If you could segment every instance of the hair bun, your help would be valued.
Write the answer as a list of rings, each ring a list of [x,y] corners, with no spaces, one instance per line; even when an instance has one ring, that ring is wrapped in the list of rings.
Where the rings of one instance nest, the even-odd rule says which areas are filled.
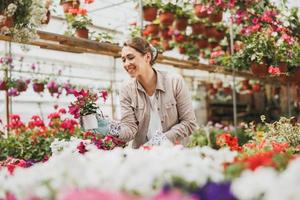
[[[154,64],[158,56],[158,51],[153,45],[149,44],[151,49],[152,56],[151,60],[151,64]]]

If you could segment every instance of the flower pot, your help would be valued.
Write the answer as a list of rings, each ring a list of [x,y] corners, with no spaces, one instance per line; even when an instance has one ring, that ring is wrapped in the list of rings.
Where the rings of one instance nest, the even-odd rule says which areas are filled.
[[[68,13],[69,11],[69,9],[78,9],[80,4],[80,3],[79,1],[75,1],[71,0],[72,1],[65,1],[61,3],[61,4],[63,8],[64,13]]]
[[[225,33],[226,32],[222,31],[215,29],[214,38],[219,41],[221,40],[225,37]]]
[[[16,87],[16,88],[18,92],[22,92],[26,91],[28,87],[26,82],[22,80],[17,80]]]
[[[50,19],[51,17],[51,13],[49,9],[46,14],[45,19],[43,19],[41,23],[44,24],[49,24]]]
[[[80,28],[82,29],[77,28],[79,29],[76,29],[76,36],[80,38],[83,38],[88,39],[89,37],[89,30],[85,28]]]
[[[143,16],[144,20],[152,22],[152,21],[156,19],[158,8],[156,7],[146,6],[144,7],[143,8]]]
[[[33,90],[38,93],[45,91],[44,90],[44,84],[42,83],[33,83]]]
[[[213,13],[209,15],[209,20],[213,23],[217,23],[222,21],[223,17],[223,13],[221,12],[217,13]]]
[[[193,34],[200,34],[204,32],[204,28],[205,28],[203,24],[200,22],[196,22],[198,23],[195,23],[191,25],[192,27]]]
[[[173,13],[169,12],[163,12],[165,13],[160,13],[159,17],[161,24],[165,26],[169,26],[172,25],[173,22],[175,18]]]
[[[268,65],[264,63],[261,64],[253,63],[251,65],[251,70],[253,74],[258,76],[262,78],[267,76],[268,74]]]
[[[3,80],[0,80],[0,90],[4,90],[3,91],[8,89],[7,84],[7,82]]]
[[[88,115],[82,116],[82,124],[85,131],[87,130],[96,129],[98,128],[98,123],[96,115],[96,113],[92,114],[90,114]]]
[[[5,27],[9,28],[13,27],[14,21],[13,17],[7,17],[1,25],[0,23],[0,28]]]
[[[208,17],[207,9],[206,9],[205,5],[199,4],[195,4],[194,7],[194,11],[196,16],[200,18],[204,18]]]
[[[157,24],[149,24],[145,26],[145,31],[152,36],[157,36],[159,32],[159,25]]]
[[[188,19],[183,17],[179,18],[177,18],[175,22],[175,26],[177,30],[181,31],[185,31],[188,24]]]
[[[160,36],[165,40],[171,40],[172,38],[172,34],[170,34],[170,29],[168,28],[164,28],[160,30]]]
[[[204,34],[207,38],[214,38],[216,35],[217,30],[216,27],[212,26],[209,26],[205,27],[203,32]]]
[[[181,54],[185,54],[186,53],[186,49],[184,47],[180,46],[179,49],[179,53]]]
[[[209,45],[209,43],[207,39],[199,39],[195,41],[200,49],[203,49],[208,47]]]

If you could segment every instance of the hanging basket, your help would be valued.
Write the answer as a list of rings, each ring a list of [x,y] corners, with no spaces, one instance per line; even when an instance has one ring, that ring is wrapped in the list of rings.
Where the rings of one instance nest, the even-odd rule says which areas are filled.
[[[145,31],[152,36],[157,36],[159,32],[159,25],[157,24],[149,24],[145,26]]]
[[[78,9],[80,5],[80,1],[78,0],[77,1],[73,0],[67,0],[65,1],[61,1],[60,5],[61,4],[62,5],[64,13],[68,13],[69,11],[69,9]]]
[[[18,92],[22,92],[26,91],[28,87],[26,82],[22,80],[17,80],[16,87],[16,88]]]
[[[95,113],[91,114],[83,116],[82,117],[82,124],[85,131],[87,130],[96,129],[98,128],[98,125],[97,114]]]
[[[198,22],[191,25],[192,26],[192,30],[193,34],[198,35],[198,34],[202,34],[203,33],[205,28],[203,24],[200,22]]]
[[[253,74],[258,76],[262,78],[267,76],[268,74],[268,65],[264,63],[261,64],[253,63],[251,65],[251,71]]]
[[[177,30],[181,31],[185,31],[188,24],[188,18],[180,17],[182,18],[177,18],[175,22],[175,26]]]
[[[160,36],[165,40],[171,40],[172,38],[172,34],[170,34],[170,29],[168,28],[164,28],[160,30]]]
[[[40,93],[44,91],[44,84],[42,83],[33,83],[33,90],[38,93]]]
[[[211,13],[213,14],[209,15],[209,18],[210,22],[215,23],[221,22],[223,18],[223,13],[221,12],[217,13]]]
[[[14,23],[14,21],[13,17],[8,17],[0,24],[0,28],[5,27],[9,28],[13,27]]]
[[[169,12],[163,12],[165,13],[160,13],[159,17],[161,24],[165,26],[169,26],[172,25],[173,22],[175,18],[173,13]]]
[[[196,42],[199,48],[202,49],[207,48],[209,45],[209,43],[207,39],[198,39]]]
[[[144,7],[143,8],[143,16],[144,20],[152,22],[152,21],[156,19],[158,8],[156,7],[146,6]]]

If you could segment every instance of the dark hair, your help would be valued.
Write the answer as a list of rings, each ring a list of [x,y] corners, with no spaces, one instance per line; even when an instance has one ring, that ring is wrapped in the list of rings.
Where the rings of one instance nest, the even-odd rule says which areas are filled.
[[[149,52],[151,54],[151,58],[150,65],[153,65],[157,59],[158,53],[157,49],[147,42],[144,38],[139,37],[136,37],[132,38],[126,42],[125,41],[124,46],[128,46],[134,49],[143,55],[144,55]]]

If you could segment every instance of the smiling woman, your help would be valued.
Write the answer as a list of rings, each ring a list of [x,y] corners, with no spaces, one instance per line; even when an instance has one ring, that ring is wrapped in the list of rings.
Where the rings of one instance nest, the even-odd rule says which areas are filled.
[[[122,49],[122,60],[125,69],[133,79],[122,88],[120,96],[121,112],[121,121],[117,123],[103,123],[105,119],[100,119],[97,132],[104,134],[110,134],[116,136],[123,141],[128,142],[133,140],[133,148],[137,148],[146,143],[152,145],[159,145],[162,143],[167,142],[175,144],[179,143],[186,144],[190,135],[197,127],[191,99],[190,95],[182,77],[178,75],[168,73],[157,70],[152,67],[157,57],[157,50],[153,47],[143,38],[133,38],[125,43]],[[103,126],[109,126],[109,128],[101,127]]]

